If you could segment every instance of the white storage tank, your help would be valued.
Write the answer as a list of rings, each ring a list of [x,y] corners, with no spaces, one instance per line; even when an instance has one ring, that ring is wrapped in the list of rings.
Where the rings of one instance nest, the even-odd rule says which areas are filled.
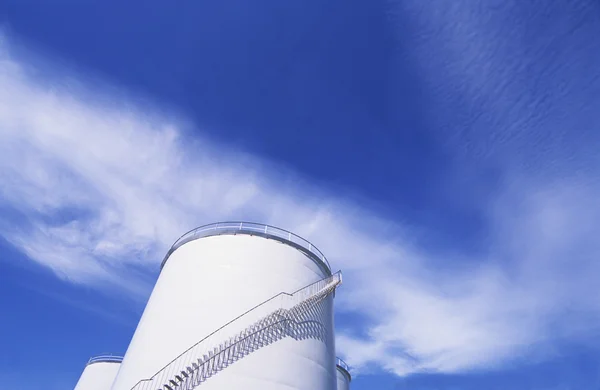
[[[331,390],[336,388],[336,375],[333,315],[333,299],[335,288],[341,281],[341,274],[332,274],[324,255],[309,242],[287,231],[266,225],[242,222],[229,222],[203,226],[184,235],[175,243],[163,261],[160,275],[130,344],[112,390],[148,390],[184,388],[191,389],[201,383],[203,389],[287,390],[291,388],[317,390]]]
[[[80,378],[75,387],[75,390],[110,390],[119,369],[123,357],[113,356],[97,356],[99,357],[94,357],[89,360]]]
[[[349,390],[350,387],[351,377],[349,366],[341,359],[337,357],[336,364],[337,390]]]

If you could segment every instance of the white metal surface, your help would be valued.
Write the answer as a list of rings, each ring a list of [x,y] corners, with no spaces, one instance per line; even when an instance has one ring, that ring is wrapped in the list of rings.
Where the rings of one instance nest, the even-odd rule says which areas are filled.
[[[327,298],[333,294],[342,281],[341,272],[336,273],[291,294],[281,293],[240,315],[188,349],[150,378],[139,382],[132,390],[170,390],[174,387],[189,390],[205,382],[234,363],[263,347],[270,345],[286,337],[302,340],[309,338],[325,340],[325,330],[315,325],[323,323],[323,313],[327,312]],[[240,324],[247,323],[246,318],[256,318],[256,313],[268,313],[240,331]]]
[[[293,292],[330,275],[330,270],[299,247],[266,236],[242,234],[222,231],[220,235],[207,236],[187,241],[175,248],[165,262],[161,274],[134,335],[112,390],[131,390],[140,380],[149,378],[191,346],[246,311],[282,292]],[[329,295],[320,305],[318,320],[311,324],[312,334],[299,338],[287,337],[257,349],[215,375],[201,385],[203,390],[236,388],[270,390],[290,389],[330,390],[336,387],[335,350],[333,332],[333,296]],[[233,335],[270,313],[273,308],[261,306],[239,320],[227,330]]]
[[[348,366],[342,359],[337,359],[336,364],[336,372],[337,390],[349,390],[350,386],[351,378],[350,371]]]
[[[92,358],[85,368],[80,378],[75,387],[75,390],[110,390],[119,369],[121,359],[114,357],[101,357],[97,358]]]

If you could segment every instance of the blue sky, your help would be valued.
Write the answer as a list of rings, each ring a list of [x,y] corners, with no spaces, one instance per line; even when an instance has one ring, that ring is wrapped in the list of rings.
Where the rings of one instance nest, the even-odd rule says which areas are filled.
[[[327,254],[334,268],[343,269],[345,283],[336,298],[337,344],[340,353],[355,369],[354,389],[468,390],[473,389],[600,389],[600,264],[598,260],[600,132],[600,4],[590,0],[564,2],[373,0],[346,1],[256,2],[69,1],[0,0],[0,314],[0,384],[31,389],[73,387],[88,356],[105,352],[124,353],[167,248],[183,231],[215,220],[248,219],[274,224],[308,237]],[[43,362],[42,374],[30,379],[32,361]]]

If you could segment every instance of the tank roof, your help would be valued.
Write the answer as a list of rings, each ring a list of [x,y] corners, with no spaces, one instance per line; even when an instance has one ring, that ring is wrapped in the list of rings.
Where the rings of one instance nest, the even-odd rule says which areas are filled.
[[[171,247],[164,258],[161,264],[161,271],[171,254],[177,249],[186,243],[205,237],[224,235],[235,235],[242,234],[262,237],[276,240],[291,246],[299,250],[312,259],[324,270],[327,275],[332,275],[331,268],[324,254],[315,246],[305,239],[295,234],[283,229],[268,225],[250,222],[236,221],[230,222],[219,222],[201,226],[190,231],[181,236]]]

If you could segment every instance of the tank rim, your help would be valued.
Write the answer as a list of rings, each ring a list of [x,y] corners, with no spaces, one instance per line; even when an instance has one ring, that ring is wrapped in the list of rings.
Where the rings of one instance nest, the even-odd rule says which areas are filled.
[[[252,222],[238,221],[227,221],[208,224],[193,229],[187,232],[177,239],[166,254],[161,263],[160,270],[162,270],[172,253],[180,247],[189,242],[202,238],[214,236],[243,234],[247,235],[263,237],[269,239],[273,239],[298,249],[318,264],[328,277],[332,275],[331,267],[326,257],[317,247],[307,240],[289,231],[270,225]]]
[[[348,382],[352,382],[352,374],[350,374],[350,371],[348,366],[341,366],[340,364],[336,364],[335,367],[338,370],[344,375],[348,377]]]
[[[336,368],[341,372],[348,377],[348,381],[351,382],[352,378],[351,374],[350,373],[350,367],[345,361],[338,357],[336,357]]]

